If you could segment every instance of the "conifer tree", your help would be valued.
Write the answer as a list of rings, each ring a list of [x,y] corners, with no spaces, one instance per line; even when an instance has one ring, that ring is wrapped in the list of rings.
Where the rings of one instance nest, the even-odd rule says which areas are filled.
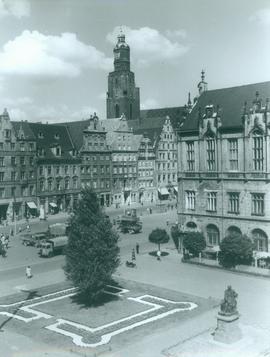
[[[70,220],[70,227],[68,243],[65,251],[66,255],[66,259],[65,272],[68,279],[72,281],[74,285],[78,287],[80,295],[90,303],[98,301],[106,284],[110,283],[112,279],[112,275],[116,270],[119,264],[119,248],[117,244],[119,236],[114,230],[110,221],[99,204],[96,194],[90,189],[82,190],[82,197],[79,202],[78,206]]]

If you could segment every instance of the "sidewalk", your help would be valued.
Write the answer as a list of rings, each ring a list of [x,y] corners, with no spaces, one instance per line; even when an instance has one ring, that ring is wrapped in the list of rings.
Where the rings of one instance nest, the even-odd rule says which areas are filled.
[[[0,297],[3,297],[15,294],[23,290],[36,290],[36,289],[65,281],[65,275],[63,269],[59,269],[47,272],[40,273],[36,274],[35,273],[34,269],[32,269],[33,275],[32,279],[27,279],[25,273],[25,269],[22,269],[22,274],[20,278],[16,278],[7,280],[0,284]]]

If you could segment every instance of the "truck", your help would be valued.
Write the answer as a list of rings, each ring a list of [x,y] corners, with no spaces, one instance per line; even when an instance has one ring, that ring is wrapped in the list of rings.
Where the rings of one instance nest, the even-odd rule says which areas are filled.
[[[46,241],[41,243],[41,245],[39,253],[41,257],[51,257],[62,252],[68,242],[68,237],[66,236],[59,236],[57,237],[51,238],[46,240]]]
[[[48,230],[47,239],[40,244],[40,248],[39,255],[42,257],[51,257],[62,252],[68,242],[68,234],[70,227],[65,223],[57,223],[49,225]]]
[[[140,233],[142,229],[142,223],[137,215],[136,209],[126,209],[124,215],[121,216],[119,220],[119,224],[118,227],[122,233]]]

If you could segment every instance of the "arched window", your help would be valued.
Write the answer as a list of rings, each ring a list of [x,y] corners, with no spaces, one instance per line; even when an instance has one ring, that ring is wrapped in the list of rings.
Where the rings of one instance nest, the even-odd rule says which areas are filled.
[[[186,227],[190,229],[196,229],[197,227],[196,223],[191,221],[186,223]]]
[[[212,246],[219,245],[220,239],[219,229],[214,225],[213,224],[209,224],[206,228],[207,232],[207,245],[208,245]]]
[[[120,117],[120,113],[119,106],[117,103],[115,106],[115,117],[118,118]]]
[[[264,231],[263,231],[259,229],[254,229],[252,232],[252,238],[255,245],[255,250],[260,251],[264,251],[268,252],[268,238]]]
[[[227,234],[227,236],[231,235],[229,236],[233,235],[237,236],[242,235],[242,233],[240,229],[238,227],[234,226],[230,226],[227,230],[226,236]]]
[[[131,120],[133,115],[132,108],[133,110],[132,105],[133,104],[130,104],[130,118]]]

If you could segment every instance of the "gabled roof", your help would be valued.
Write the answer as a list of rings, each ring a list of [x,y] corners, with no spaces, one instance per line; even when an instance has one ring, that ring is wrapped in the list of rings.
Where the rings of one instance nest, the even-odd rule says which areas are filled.
[[[88,128],[90,120],[91,119],[88,119],[84,120],[71,122],[61,123],[60,125],[64,127],[66,127],[71,138],[72,142],[75,147],[76,150],[79,151],[83,145],[83,131]]]
[[[29,123],[30,128],[34,134],[37,144],[37,148],[44,148],[45,152],[44,158],[55,158],[54,154],[52,153],[51,148],[58,145],[62,148],[62,154],[61,158],[56,159],[74,159],[70,153],[74,148],[70,136],[66,127],[62,125],[52,124],[53,125],[38,123]]]
[[[203,115],[205,112],[205,107],[212,104],[214,107],[214,111],[216,111],[218,105],[221,118],[222,129],[226,128],[241,127],[242,123],[241,120],[244,103],[247,102],[247,109],[251,108],[254,100],[256,91],[259,93],[259,97],[265,102],[266,98],[270,98],[270,82],[261,82],[263,83],[258,83],[239,86],[206,91],[201,94],[191,112],[187,117],[180,131],[194,131],[198,130],[199,124],[199,110]]]
[[[11,123],[15,131],[17,138],[22,130],[23,134],[24,134],[24,140],[31,140],[35,141],[35,136],[29,124],[29,122],[25,121],[19,121],[21,122],[15,121],[11,121]]]
[[[184,114],[186,111],[186,107],[184,106],[180,106],[178,107],[166,107],[162,108],[152,109],[141,110],[140,112],[141,118],[143,122],[150,120],[153,125],[156,118],[164,118],[169,115],[172,124],[174,128],[176,128],[182,123]]]

